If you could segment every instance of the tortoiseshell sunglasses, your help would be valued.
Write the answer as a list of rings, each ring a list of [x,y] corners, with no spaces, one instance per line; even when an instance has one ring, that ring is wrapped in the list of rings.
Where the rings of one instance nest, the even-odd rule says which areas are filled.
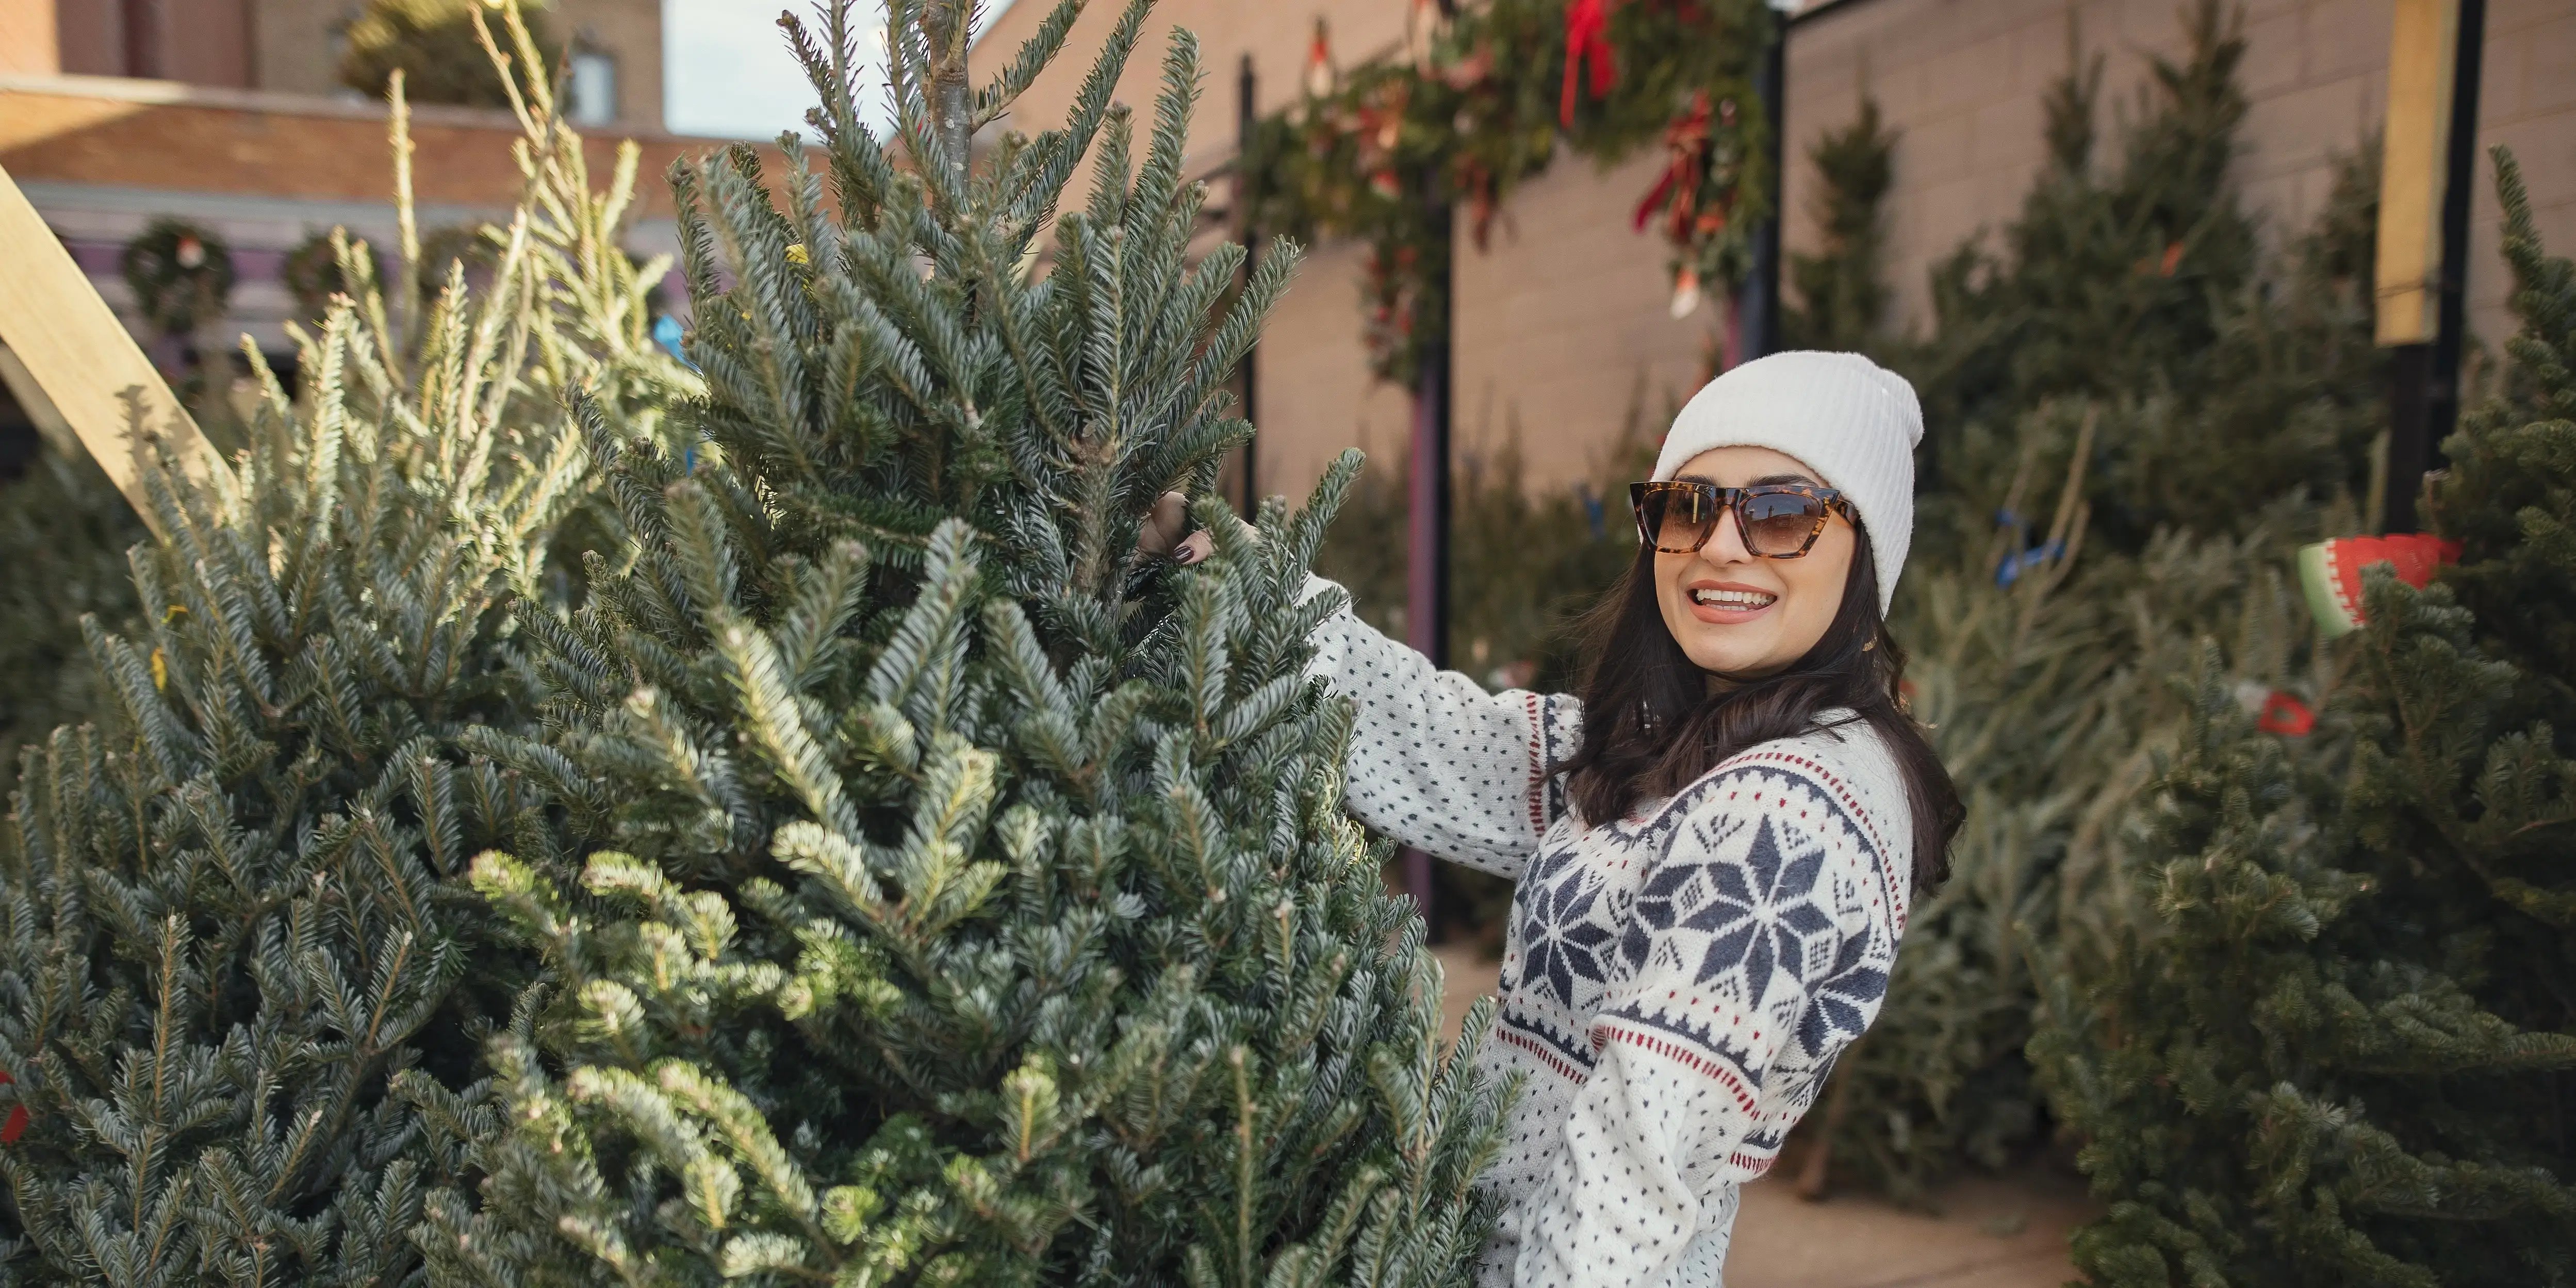
[[[1630,492],[1641,539],[1661,553],[1693,553],[1702,548],[1714,533],[1721,514],[1732,511],[1745,550],[1758,557],[1786,559],[1805,556],[1833,513],[1856,523],[1856,513],[1839,492],[1829,488],[1790,484],[1733,488],[1697,481],[1632,482]]]

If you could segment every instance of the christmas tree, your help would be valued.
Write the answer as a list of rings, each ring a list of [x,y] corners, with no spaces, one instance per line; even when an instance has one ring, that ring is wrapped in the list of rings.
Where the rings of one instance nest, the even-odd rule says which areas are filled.
[[[384,97],[395,74],[402,74],[413,101],[498,109],[510,107],[515,91],[506,68],[488,55],[478,27],[478,10],[493,8],[486,0],[370,0],[341,28],[338,78],[342,85],[376,100]],[[548,30],[542,2],[534,0],[520,8],[519,22],[528,28],[534,47],[553,53],[561,47]]]
[[[2330,687],[2284,583],[2288,542],[2352,529],[2383,389],[2371,344],[2369,263],[2377,176],[2367,153],[2349,160],[2319,221],[2264,263],[2224,176],[2243,108],[2234,73],[2244,45],[2222,9],[2205,3],[2186,13],[2187,56],[2157,65],[2145,107],[2119,139],[2116,165],[2095,163],[2100,60],[2075,65],[2050,99],[2051,156],[1996,258],[1972,242],[1934,275],[1935,330],[1923,337],[1855,337],[1917,381],[1931,427],[1914,564],[1901,588],[1893,627],[1911,649],[1915,706],[1970,806],[1948,887],[1916,909],[1885,1010],[1808,1131],[1831,1142],[1832,1165],[1915,1196],[1960,1160],[1996,1165],[2043,1136],[2048,1112],[2024,1054],[2046,982],[2074,955],[2101,956],[2137,910],[2125,872],[2136,845],[2129,814],[2160,753],[2179,744],[2191,709],[2166,678],[2195,670],[2199,636],[2231,639],[2227,689],[2239,702],[2314,705]],[[1816,152],[1836,235],[1802,272],[1808,318],[1832,317],[1867,274],[1874,152],[1866,118]]]
[[[1973,239],[1933,272],[1931,335],[1895,358],[1921,390],[1944,485],[1924,526],[1936,542],[1960,535],[1975,550],[2032,433],[2025,420],[2051,405],[2099,404],[2103,418],[2087,485],[2096,545],[2133,554],[2164,528],[2235,534],[2280,526],[2273,500],[2301,496],[2311,505],[2365,487],[2369,440],[2378,427],[2378,384],[2367,316],[2370,185],[2347,178],[2315,237],[2337,241],[2335,254],[2294,251],[2279,268],[2260,263],[2254,222],[2241,210],[2229,175],[2246,106],[2237,73],[2245,52],[2240,13],[2218,0],[2201,0],[2185,11],[2186,56],[2151,60],[2152,78],[2111,167],[2096,162],[2101,56],[2073,67],[2047,102],[2050,157],[1994,256]],[[2060,464],[2077,413],[2061,411],[2055,436]],[[2357,232],[2358,256],[2340,248]]]
[[[655,408],[689,377],[650,343],[640,299],[648,280],[616,249],[635,153],[605,192],[591,189],[579,140],[555,126],[543,90],[524,105],[526,200],[496,240],[499,268],[488,294],[451,289],[423,313],[389,312],[362,247],[345,244],[340,269],[353,291],[300,346],[305,395],[294,402],[248,348],[263,389],[246,450],[204,487],[167,468],[146,475],[166,539],[133,550],[129,575],[143,611],[131,629],[84,617],[88,648],[108,695],[95,725],[63,728],[27,753],[0,848],[0,1060],[11,1110],[0,1132],[0,1279],[51,1284],[379,1284],[417,1281],[422,1261],[411,1235],[431,1186],[457,1182],[465,1157],[393,1085],[469,1087],[485,1032],[504,1024],[536,963],[490,933],[498,923],[467,885],[466,865],[481,846],[542,840],[536,797],[513,775],[452,745],[469,723],[529,727],[536,715],[506,604],[547,591],[549,545],[593,482],[575,412],[652,430]],[[404,259],[418,252],[403,205]],[[396,99],[395,156],[408,156]]]
[[[2152,855],[2138,877],[2157,914],[2139,936],[2052,995],[2052,1022],[2032,1044],[2062,1113],[2087,1142],[2081,1159],[2111,1211],[2076,1237],[2077,1261],[2102,1284],[2528,1285],[2576,1283],[2576,1137],[2564,1109],[2576,1087],[2576,884],[2565,863],[2567,829],[2576,825],[2576,750],[2545,697],[2566,692],[2570,661],[2545,622],[2522,613],[2576,574],[2576,554],[2553,536],[2576,518],[2576,268],[2542,254],[2516,170],[2501,153],[2497,162],[2522,331],[2510,345],[2515,393],[2469,418],[2445,447],[2459,467],[2430,488],[2431,514],[2467,551],[2457,574],[2420,592],[2370,570],[2365,629],[2337,648],[2353,675],[2330,716],[2344,736],[2301,750],[2248,728],[2221,683],[2203,678],[2188,739],[2157,787]]]
[[[14,678],[0,693],[0,772],[13,783],[20,746],[44,740],[56,726],[90,719],[99,711],[106,688],[87,651],[79,622],[92,615],[118,631],[129,630],[136,615],[136,597],[123,551],[150,535],[129,503],[86,452],[69,457],[48,440],[18,478],[0,484],[0,673]]]
[[[468,739],[542,790],[560,831],[477,859],[476,882],[543,955],[550,978],[493,1046],[498,1103],[423,1091],[490,1176],[432,1204],[438,1274],[477,1283],[939,1282],[1464,1283],[1490,1214],[1468,1186],[1492,1150],[1497,1094],[1437,1044],[1439,979],[1410,911],[1383,891],[1377,851],[1338,810],[1349,710],[1301,677],[1306,635],[1338,597],[1300,602],[1307,563],[1357,460],[1337,465],[1303,513],[1265,506],[1259,541],[1217,522],[1217,556],[1188,570],[1134,553],[1142,518],[1162,491],[1188,490],[1211,521],[1219,460],[1251,431],[1228,413],[1224,382],[1287,280],[1294,253],[1272,253],[1229,307],[1240,248],[1184,257],[1204,193],[1182,171],[1198,49],[1176,32],[1147,139],[1109,99],[1149,9],[1128,5],[1060,130],[968,147],[1060,49],[1080,2],[1066,0],[988,86],[968,82],[969,3],[897,3],[887,25],[900,154],[863,128],[855,97],[861,35],[846,1],[785,25],[821,96],[822,173],[791,159],[773,190],[744,151],[676,171],[707,394],[686,412],[709,442],[693,454],[599,435],[632,546],[593,563],[589,598],[575,614],[523,613],[549,703],[541,737],[495,728]],[[1088,203],[1058,214],[1060,192],[1086,152],[1094,162]],[[1053,222],[1052,261],[1040,275],[1028,251]],[[577,880],[547,857],[586,851]]]
[[[1883,127],[1876,98],[1864,98],[1859,115],[1848,126],[1821,134],[1807,154],[1820,182],[1811,212],[1818,225],[1823,245],[1817,253],[1791,253],[1787,261],[1788,278],[1796,298],[1780,315],[1783,348],[1872,351],[1885,345],[1884,320],[1889,292],[1882,275],[1885,232],[1882,206],[1892,183],[1895,136]]]

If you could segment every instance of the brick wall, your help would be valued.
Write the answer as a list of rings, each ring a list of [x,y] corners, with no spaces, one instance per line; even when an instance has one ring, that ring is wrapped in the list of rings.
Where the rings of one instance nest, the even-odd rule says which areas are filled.
[[[254,0],[163,0],[156,12],[157,57],[150,69],[128,69],[127,75],[148,75],[197,85],[238,88],[256,88],[252,38]]]
[[[321,96],[344,94],[337,75],[341,30],[364,9],[363,0],[156,0],[152,67],[129,67],[124,52],[124,0],[0,0],[0,73],[146,76],[204,86],[247,88]],[[660,0],[555,0],[550,14],[558,36],[575,40],[580,48],[608,53],[617,63],[619,125],[648,133],[663,127]],[[15,9],[51,9],[59,35],[47,39],[46,50],[59,52],[48,65],[17,64],[10,31]]]
[[[1401,451],[1409,433],[1409,401],[1403,391],[1370,380],[1361,336],[1359,293],[1364,256],[1355,245],[1315,247],[1266,332],[1259,357],[1259,490],[1300,499],[1344,447],[1361,446],[1382,463]],[[1247,4],[1237,0],[1162,0],[1114,93],[1143,117],[1139,132],[1150,127],[1163,56],[1176,26],[1198,35],[1206,81],[1188,140],[1192,173],[1210,173],[1231,156],[1236,139],[1238,69],[1247,53],[1254,62],[1258,111],[1276,111],[1298,100],[1315,15],[1327,17],[1335,61],[1353,64],[1401,44],[1406,6],[1393,0],[1332,0],[1319,4]],[[1062,124],[1098,50],[1124,5],[1105,1],[1091,5],[1075,25],[1064,54],[1030,87],[1005,125],[1031,135]],[[1040,0],[1021,0],[994,20],[977,47],[976,65],[991,68],[1011,57],[1053,5]],[[1071,187],[1077,203],[1090,182],[1087,163]]]
[[[1672,411],[1697,388],[1717,337],[1721,302],[1711,299],[1686,318],[1672,318],[1667,244],[1653,233],[1632,230],[1633,206],[1653,186],[1665,162],[1659,149],[1607,168],[1570,153],[1515,192],[1497,220],[1488,249],[1479,254],[1460,231],[1455,280],[1453,451],[1490,454],[1515,437],[1532,486],[1564,486],[1593,478],[1625,428],[1635,420],[1649,443],[1659,439]]]
[[[289,93],[327,95],[341,93],[336,70],[340,48],[339,33],[364,9],[363,0],[257,0],[257,61],[261,88]]]
[[[2498,145],[2510,147],[2522,169],[2545,245],[2556,255],[2576,255],[2576,0],[2489,0],[2481,92],[2478,166],[2470,232],[2468,302],[2472,334],[2494,348],[2512,333],[2506,298],[2511,284],[2500,263],[2500,215],[2493,187],[2493,166],[2484,149]]]
[[[1893,326],[1918,328],[1928,322],[1926,271],[1964,239],[2011,220],[2043,156],[2041,97],[2075,57],[2105,56],[2104,141],[2111,147],[2119,115],[2134,115],[2154,55],[2178,56],[2184,45],[2176,0],[1840,0],[1811,8],[1794,28],[1788,51],[1789,218],[1783,234],[1791,250],[1813,248],[1815,174],[1802,157],[1816,136],[1851,120],[1864,92],[1875,96],[1890,127],[1898,131],[1889,217]],[[2335,160],[2376,135],[2384,119],[2390,0],[2246,0],[2243,81],[2250,103],[2237,172],[2247,206],[2274,240],[2304,228],[2327,199]],[[2489,7],[2469,283],[2471,332],[2492,345],[2510,332],[2497,241],[2492,169],[2482,147],[2501,142],[2516,147],[2552,246],[2576,245],[2576,0],[2493,0]]]
[[[1492,452],[1516,431],[1534,485],[1559,486],[1584,478],[1623,426],[1640,391],[1650,418],[1694,387],[1714,308],[1678,323],[1669,317],[1664,246],[1629,230],[1628,213],[1655,178],[1652,157],[1604,173],[1582,158],[1569,158],[1520,190],[1494,227],[1487,252],[1475,252],[1461,230],[1456,277],[1455,443],[1461,453]],[[1357,445],[1384,463],[1406,450],[1411,403],[1405,391],[1368,378],[1358,297],[1365,256],[1357,245],[1315,247],[1260,344],[1259,488],[1300,498],[1341,449]],[[1386,0],[1250,5],[1230,0],[1164,0],[1117,91],[1119,99],[1149,114],[1169,31],[1184,26],[1198,34],[1209,81],[1189,137],[1194,170],[1213,170],[1230,153],[1236,136],[1236,74],[1245,53],[1253,57],[1260,111],[1274,111],[1298,101],[1314,16],[1327,17],[1335,61],[1349,65],[1400,46],[1407,5]],[[1016,108],[1009,126],[1033,133],[1059,124],[1120,6],[1103,3],[1084,14],[1061,56]],[[1051,6],[1024,0],[997,19],[979,47],[979,62],[990,67],[1010,56]]]
[[[0,0],[0,73],[108,75],[164,78],[204,85],[247,88],[255,86],[252,61],[255,0],[5,0]],[[18,29],[40,33],[43,45],[20,44],[12,31],[12,11],[31,16],[41,8],[52,12],[42,23],[15,19]]]
[[[2070,16],[2080,56],[2105,55],[2104,138],[2135,110],[2153,56],[2181,51],[2180,0],[1833,0],[1810,4],[1789,38],[1785,239],[1792,250],[1814,246],[1813,173],[1803,153],[1819,133],[1850,120],[1865,85],[1900,136],[1889,212],[1893,326],[1925,323],[1927,268],[1966,239],[2012,218],[2043,155],[2041,94],[2068,66]],[[1627,213],[1652,176],[1652,158],[1605,170],[1573,157],[1525,187],[1506,208],[1486,254],[1463,248],[1456,269],[1456,437],[1462,452],[1490,451],[1516,428],[1534,485],[1557,486],[1584,477],[1641,402],[1649,421],[1695,385],[1716,309],[1676,322],[1668,316],[1663,247],[1629,231]],[[2325,202],[2334,160],[2377,132],[2383,113],[2389,0],[2246,0],[2248,117],[2238,172],[2247,205],[2273,239],[2304,226]],[[1402,450],[1406,397],[1365,379],[1357,301],[1361,255],[1345,246],[1314,254],[1260,348],[1263,490],[1298,492],[1343,445]],[[2576,0],[2490,0],[2479,143],[2509,143],[2521,159],[2550,245],[2576,250]],[[1198,165],[1215,166],[1232,141],[1235,60],[1253,53],[1265,111],[1293,102],[1312,16],[1326,14],[1345,63],[1397,44],[1405,5],[1361,0],[1251,5],[1214,0],[1167,0],[1149,31],[1148,54],[1175,23],[1200,33],[1211,81],[1191,138]],[[2508,333],[2490,164],[2480,155],[2468,287],[2472,332],[2491,347]],[[1012,125],[1030,131],[1057,123],[1117,7],[1099,5],[1081,21],[1065,57],[1028,96]],[[1010,52],[1049,6],[1024,1],[998,19],[983,48],[987,66]],[[1156,61],[1141,56],[1119,88],[1124,101],[1149,104]]]
[[[52,75],[60,72],[58,26],[54,0],[0,0],[0,74],[33,75]]]
[[[266,348],[280,348],[291,303],[278,276],[285,252],[309,234],[339,225],[383,248],[393,244],[392,174],[384,109],[374,104],[113,78],[0,78],[0,161],[80,259],[113,307],[127,303],[117,264],[119,247],[158,215],[173,215],[200,223],[227,240],[241,276],[225,330],[247,330]],[[510,151],[519,129],[507,114],[423,106],[413,112],[414,186],[424,229],[503,216],[517,199],[521,181]],[[677,249],[670,190],[660,177],[672,160],[716,146],[708,140],[643,135],[630,249],[652,255]],[[613,134],[585,139],[594,185],[605,187],[620,142]]]
[[[578,48],[603,52],[613,57],[616,68],[616,119],[624,130],[658,131],[663,128],[663,53],[661,37],[661,0],[558,0],[555,19],[559,36],[574,41]]]
[[[162,82],[66,77],[50,80],[0,79],[0,163],[21,179],[270,197],[379,201],[393,190],[384,110],[380,105],[260,93],[199,90]],[[425,106],[413,109],[416,189],[422,202],[506,209],[521,182],[507,147],[518,126],[504,113]],[[673,157],[713,147],[708,141],[643,134],[639,201],[653,217],[669,214],[669,188],[656,178]],[[588,138],[593,167],[604,177],[618,147],[615,134]]]

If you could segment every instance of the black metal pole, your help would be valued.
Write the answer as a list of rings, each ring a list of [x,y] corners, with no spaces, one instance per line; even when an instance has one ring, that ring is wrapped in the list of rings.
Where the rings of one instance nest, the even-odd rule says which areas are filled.
[[[1240,233],[1245,252],[1241,281],[1248,287],[1260,255],[1260,235],[1254,219],[1257,177],[1249,166],[1258,123],[1256,74],[1252,55],[1247,51],[1241,57],[1238,81],[1238,143],[1234,198],[1237,203]],[[1258,437],[1247,440],[1241,450],[1241,511],[1248,519],[1258,512]],[[1258,427],[1258,364],[1259,344],[1257,338],[1240,363],[1242,417]]]
[[[2459,0],[2441,221],[2441,262],[2438,269],[2435,337],[2430,343],[2395,346],[2390,353],[2391,422],[2381,530],[2392,533],[2417,531],[2421,521],[2417,504],[2425,475],[2444,464],[2440,445],[2456,425],[2459,409],[2459,374],[2465,327],[2465,294],[2483,52],[2484,0]]]
[[[2427,468],[2439,468],[2445,460],[2440,447],[2456,424],[2459,405],[2459,376],[2465,326],[2465,298],[2471,213],[2473,205],[2481,81],[2485,0],[2460,0],[2442,222],[2443,257],[2436,334],[2431,355],[2427,449]]]
[[[1415,446],[1410,498],[1416,515],[1408,610],[1408,641],[1440,667],[1449,665],[1452,534],[1450,341],[1448,315],[1449,276],[1445,264],[1436,269],[1426,293],[1441,300],[1440,325],[1424,342],[1415,390]],[[1449,215],[1446,205],[1437,208],[1435,218]]]
[[[2417,525],[2416,502],[2422,479],[2430,467],[2429,383],[2434,344],[2418,343],[2390,347],[2388,358],[2391,418],[2387,451],[2387,475],[2380,526],[2383,533],[2413,532]]]
[[[1785,212],[1781,199],[1785,192],[1784,150],[1785,128],[1785,49],[1788,21],[1775,11],[1771,16],[1773,31],[1755,82],[1768,130],[1765,150],[1774,196],[1775,211],[1753,236],[1752,273],[1740,318],[1739,359],[1749,361],[1778,349],[1781,275],[1781,227]]]
[[[1434,310],[1423,338],[1414,393],[1414,438],[1410,477],[1407,642],[1439,666],[1448,666],[1452,518],[1451,457],[1451,341],[1455,302],[1451,301],[1454,211],[1437,189],[1436,174],[1421,177],[1429,223],[1437,232],[1420,303]],[[1436,939],[1440,927],[1434,916],[1431,856],[1409,848],[1401,855],[1405,886],[1426,918],[1428,935]]]

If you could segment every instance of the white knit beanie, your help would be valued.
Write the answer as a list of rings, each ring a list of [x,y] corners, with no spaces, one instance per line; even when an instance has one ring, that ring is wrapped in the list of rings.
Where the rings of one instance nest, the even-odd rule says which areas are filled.
[[[1864,520],[1872,546],[1882,611],[1887,612],[1910,544],[1913,522],[1914,448],[1924,432],[1919,402],[1911,383],[1856,353],[1788,350],[1732,367],[1701,389],[1676,416],[1657,459],[1653,480],[1668,480],[1697,455],[1717,447],[1752,446],[1772,449],[1796,458],[1842,495]]]

